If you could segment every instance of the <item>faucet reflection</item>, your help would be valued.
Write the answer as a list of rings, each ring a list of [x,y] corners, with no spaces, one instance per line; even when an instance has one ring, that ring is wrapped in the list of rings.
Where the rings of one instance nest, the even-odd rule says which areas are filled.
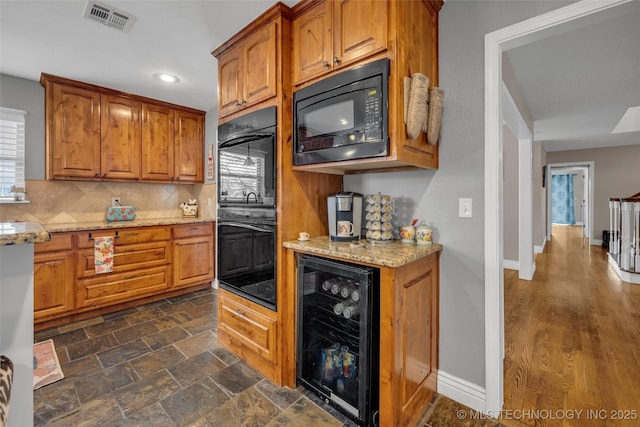
[[[258,198],[256,193],[254,192],[249,192],[246,197],[246,203],[249,204],[249,198],[252,194],[254,196],[256,204],[258,202]]]

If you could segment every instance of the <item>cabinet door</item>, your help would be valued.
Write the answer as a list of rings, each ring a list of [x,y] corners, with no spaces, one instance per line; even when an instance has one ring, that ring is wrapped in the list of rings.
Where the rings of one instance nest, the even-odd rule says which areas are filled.
[[[176,110],[176,119],[175,142],[174,148],[175,156],[175,174],[174,179],[181,182],[203,183],[204,179],[203,173],[204,139],[204,116],[184,111]]]
[[[58,251],[60,252],[37,253],[34,256],[34,320],[37,324],[38,320],[64,314],[73,311],[74,307],[74,286],[75,282],[74,273],[74,262],[73,251]]]
[[[89,90],[50,82],[47,92],[47,178],[65,178],[69,177],[84,178],[91,178],[100,174],[100,94]]]
[[[142,136],[141,151],[142,155],[141,172],[141,179],[155,181],[171,181],[174,176],[174,112],[171,108],[159,105],[144,103],[142,106]]]
[[[243,97],[241,103],[243,107],[249,106],[270,98],[276,96],[277,80],[277,55],[278,51],[277,40],[277,30],[276,23],[274,22],[258,30],[246,39],[243,44],[243,61],[242,65],[243,85]]]
[[[219,116],[223,116],[236,111],[240,108],[242,99],[242,59],[243,53],[240,45],[218,58],[218,104]]]
[[[397,394],[402,397],[396,402],[398,407],[402,408],[401,425],[415,424],[415,415],[421,413],[424,406],[424,402],[429,401],[437,387],[436,382],[438,342],[438,330],[439,270],[437,256],[434,254],[423,260],[420,267],[416,267],[404,279],[411,279],[403,283],[398,287],[399,297],[397,303],[401,304],[401,313],[402,324],[398,350],[402,349],[401,353],[396,353],[400,358],[402,368],[401,370],[400,387]]]
[[[139,179],[140,175],[141,128],[140,117],[141,102],[129,98],[102,94],[101,99],[101,135],[102,139],[101,160],[101,175],[106,178],[125,179],[130,180]]]
[[[176,240],[174,243],[174,287],[177,288],[193,285],[213,280],[213,237],[211,234],[206,236],[200,236]]]
[[[331,30],[332,14],[332,5],[330,1],[324,1],[306,11],[294,20],[292,26],[293,50],[293,84],[299,84],[325,73],[332,69],[332,34]]]
[[[333,23],[334,27],[333,60],[335,65],[347,65],[374,53],[385,50],[387,45],[388,11],[388,2],[377,0],[341,0],[334,2],[334,18]]]

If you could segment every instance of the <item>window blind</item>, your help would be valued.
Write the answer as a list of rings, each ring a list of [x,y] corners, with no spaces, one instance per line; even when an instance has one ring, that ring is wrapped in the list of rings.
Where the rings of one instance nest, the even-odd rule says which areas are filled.
[[[27,113],[24,111],[0,107],[0,198],[12,198],[11,189],[13,186],[25,188],[25,117]]]

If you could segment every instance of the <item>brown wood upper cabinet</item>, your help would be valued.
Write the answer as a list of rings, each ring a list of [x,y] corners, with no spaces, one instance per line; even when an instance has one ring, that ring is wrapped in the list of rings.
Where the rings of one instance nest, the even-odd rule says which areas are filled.
[[[269,99],[276,97],[278,90],[279,63],[281,30],[281,16],[289,10],[279,2],[222,45],[211,53],[218,59],[218,114],[220,118],[252,106]]]
[[[419,168],[439,168],[439,145],[429,145],[424,134],[412,140],[408,137],[404,121],[404,78],[416,73],[426,74],[430,81],[430,87],[438,86],[438,14],[443,4],[442,0],[391,1],[387,0],[303,0],[293,8],[292,38],[293,42],[293,57],[292,62],[294,90],[310,85],[333,73],[337,73],[377,59],[388,58],[390,63],[388,98],[389,126],[389,147],[388,156],[300,166],[294,166],[294,170],[338,174],[351,174]]]
[[[219,75],[220,79],[219,92],[219,111],[221,116],[229,114],[275,96],[276,92],[276,31],[275,23],[271,23],[247,37],[244,41],[227,52],[219,56]]]
[[[297,85],[330,72],[352,64],[366,57],[387,49],[388,15],[388,2],[377,0],[311,0],[298,3],[294,8],[294,18],[292,31],[293,39],[293,84]]]
[[[198,183],[203,182],[204,130],[204,112],[188,108],[42,73],[40,82],[45,88],[46,179],[71,180],[172,182]]]
[[[102,177],[106,178],[134,180],[140,177],[141,126],[140,119],[141,102],[127,97],[105,94],[101,94],[101,108],[100,112],[101,120],[101,169]]]
[[[46,167],[47,179],[53,179],[67,177],[85,178],[89,179],[100,176],[100,147],[101,143],[100,126],[100,94],[90,89],[62,84],[47,79],[41,82],[45,87],[46,96],[45,100],[46,116],[45,124],[47,145]]]

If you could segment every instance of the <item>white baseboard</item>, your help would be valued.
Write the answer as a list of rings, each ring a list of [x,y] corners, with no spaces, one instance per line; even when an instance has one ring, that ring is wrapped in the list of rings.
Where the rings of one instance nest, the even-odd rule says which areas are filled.
[[[532,264],[531,271],[531,276],[530,280],[534,280],[533,279],[535,276],[536,269],[536,265],[534,261]]]
[[[503,266],[505,269],[516,270],[520,270],[519,261],[509,260],[504,260],[503,262]]]
[[[535,245],[534,246],[534,253],[543,253],[546,245],[546,238],[544,238],[541,246]]]
[[[600,239],[591,239],[591,245],[600,246],[602,246],[602,240]]]
[[[612,254],[608,254],[608,263],[614,270],[617,274],[621,280],[633,284],[640,284],[640,273],[630,272],[621,270],[618,264],[615,259],[610,255]]]
[[[438,372],[438,393],[456,401],[478,412],[484,412],[486,405],[486,392],[484,388],[452,375],[440,370]]]

